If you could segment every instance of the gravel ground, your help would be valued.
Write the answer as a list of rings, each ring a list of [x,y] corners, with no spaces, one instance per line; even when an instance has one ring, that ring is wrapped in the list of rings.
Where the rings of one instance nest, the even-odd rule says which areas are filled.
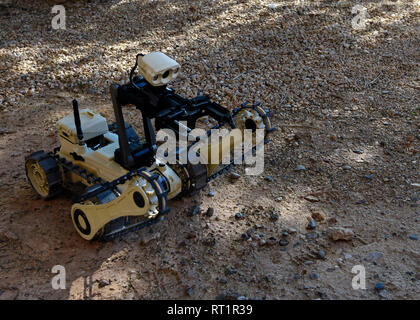
[[[66,1],[66,30],[52,30],[52,4],[64,1],[3,1],[0,6],[0,299],[182,299],[246,298],[258,299],[420,299],[420,226],[420,163],[419,1],[176,1],[171,0],[141,1]],[[23,156],[40,149],[51,150],[56,144],[54,123],[70,111],[72,98],[112,119],[108,88],[111,82],[124,82],[137,52],[162,51],[182,64],[182,74],[172,85],[181,94],[192,97],[200,91],[211,95],[214,101],[232,109],[245,101],[258,101],[271,110],[274,125],[278,128],[265,151],[265,173],[257,177],[246,176],[241,167],[236,170],[242,176],[233,182],[227,175],[214,182],[198,196],[173,202],[168,219],[154,227],[105,244],[85,242],[77,235],[69,218],[71,200],[60,198],[46,202],[37,198],[26,182]],[[67,290],[51,290],[52,267],[57,264],[65,265],[67,273]],[[366,290],[353,290],[351,284],[354,265],[364,265],[366,272]],[[354,28],[356,13],[351,12],[356,5],[364,5],[368,14],[364,29]],[[186,213],[193,205],[200,205],[203,212],[191,218]],[[138,122],[138,113],[127,109],[131,122]],[[209,207],[215,209],[212,217],[204,215]],[[335,236],[347,236],[346,240],[334,240]]]

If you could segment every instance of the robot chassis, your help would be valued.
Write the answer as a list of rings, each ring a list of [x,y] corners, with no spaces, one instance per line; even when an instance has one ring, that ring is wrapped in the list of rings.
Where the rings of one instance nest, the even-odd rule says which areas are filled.
[[[110,90],[116,122],[109,125],[104,117],[87,109],[79,110],[77,101],[73,99],[73,113],[59,120],[56,126],[60,145],[52,152],[36,151],[25,158],[26,175],[30,184],[40,197],[49,199],[68,189],[77,199],[71,207],[71,217],[76,230],[83,239],[110,240],[132,231],[138,230],[162,220],[169,209],[168,200],[194,193],[205,187],[207,183],[229,170],[234,164],[233,160],[220,169],[222,159],[233,150],[233,146],[229,136],[223,138],[209,144],[208,151],[218,154],[219,164],[200,164],[185,163],[167,164],[160,160],[157,151],[155,131],[165,128],[173,130],[179,136],[180,122],[187,123],[187,132],[195,128],[197,119],[206,116],[213,118],[217,123],[212,129],[228,125],[231,129],[239,128],[243,135],[244,129],[265,129],[264,143],[269,142],[268,135],[273,129],[268,114],[258,103],[251,105],[246,103],[231,111],[214,102],[206,95],[188,99],[177,94],[166,85],[178,76],[181,67],[177,62],[160,52],[153,52],[146,55],[141,54],[137,55],[135,64],[130,73],[130,82],[124,85],[112,84]],[[131,126],[124,122],[122,106],[133,105],[142,113],[145,140],[141,140]],[[141,76],[133,76],[138,66]],[[211,137],[211,128],[206,135]],[[152,118],[156,122],[153,129]]]

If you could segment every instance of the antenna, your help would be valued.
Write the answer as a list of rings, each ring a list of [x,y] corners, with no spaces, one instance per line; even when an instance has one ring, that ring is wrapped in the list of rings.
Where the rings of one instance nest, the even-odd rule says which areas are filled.
[[[83,144],[82,139],[83,141],[83,135],[81,125],[80,116],[79,112],[78,103],[76,99],[75,98],[72,102],[73,106],[74,116],[75,125],[77,134],[77,137],[79,141],[80,146],[81,145]]]

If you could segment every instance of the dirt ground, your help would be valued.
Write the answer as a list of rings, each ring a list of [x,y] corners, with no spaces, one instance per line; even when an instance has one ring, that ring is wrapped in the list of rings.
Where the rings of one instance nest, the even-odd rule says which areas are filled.
[[[0,299],[274,299],[420,299],[420,190],[419,1],[265,1],[249,0],[177,1],[173,0],[113,1],[66,1],[66,30],[52,30],[51,1],[0,1]],[[134,61],[135,53],[161,50],[182,64],[182,74],[173,85],[179,94],[192,97],[199,91],[210,94],[213,100],[231,109],[246,101],[259,101],[271,111],[272,121],[277,128],[265,150],[265,170],[262,176],[247,176],[241,166],[234,169],[242,176],[233,182],[226,173],[198,195],[171,202],[172,209],[164,222],[108,243],[88,242],[79,237],[73,227],[70,216],[71,200],[62,196],[49,201],[40,200],[25,180],[24,157],[37,149],[52,150],[57,144],[54,126],[57,120],[71,111],[71,101],[75,96],[81,105],[101,113],[113,120],[108,90],[110,82],[123,82]],[[51,284],[55,264],[66,268],[66,290],[53,290]],[[352,267],[362,264],[366,274],[366,289],[353,290],[352,285]],[[368,15],[363,29],[355,28],[352,10],[356,5],[364,6]],[[341,226],[354,232],[349,240],[333,240],[330,233]],[[211,206],[215,213],[209,218],[203,213],[190,217],[187,210],[198,204],[204,213]],[[135,110],[127,109],[131,123],[139,123]],[[315,225],[307,229],[311,216]]]

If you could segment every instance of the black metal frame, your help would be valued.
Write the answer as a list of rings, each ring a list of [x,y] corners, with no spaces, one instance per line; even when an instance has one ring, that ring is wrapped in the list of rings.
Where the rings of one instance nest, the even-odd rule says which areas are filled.
[[[172,129],[179,137],[179,121],[186,121],[189,131],[195,128],[197,119],[206,116],[210,116],[219,123],[228,123],[233,128],[235,128],[232,116],[229,110],[211,101],[207,95],[188,99],[184,98],[165,86],[155,87],[151,85],[141,76],[133,78],[134,84],[129,83],[122,85],[112,84],[110,90],[116,121],[118,132],[120,148],[115,151],[115,160],[126,169],[130,170],[144,166],[150,166],[155,160],[155,156],[157,148],[155,134],[151,119],[155,119],[155,130],[166,128]],[[133,145],[129,140],[127,136],[127,131],[123,116],[122,107],[130,104],[134,105],[142,112],[145,137],[146,141],[140,145]]]

